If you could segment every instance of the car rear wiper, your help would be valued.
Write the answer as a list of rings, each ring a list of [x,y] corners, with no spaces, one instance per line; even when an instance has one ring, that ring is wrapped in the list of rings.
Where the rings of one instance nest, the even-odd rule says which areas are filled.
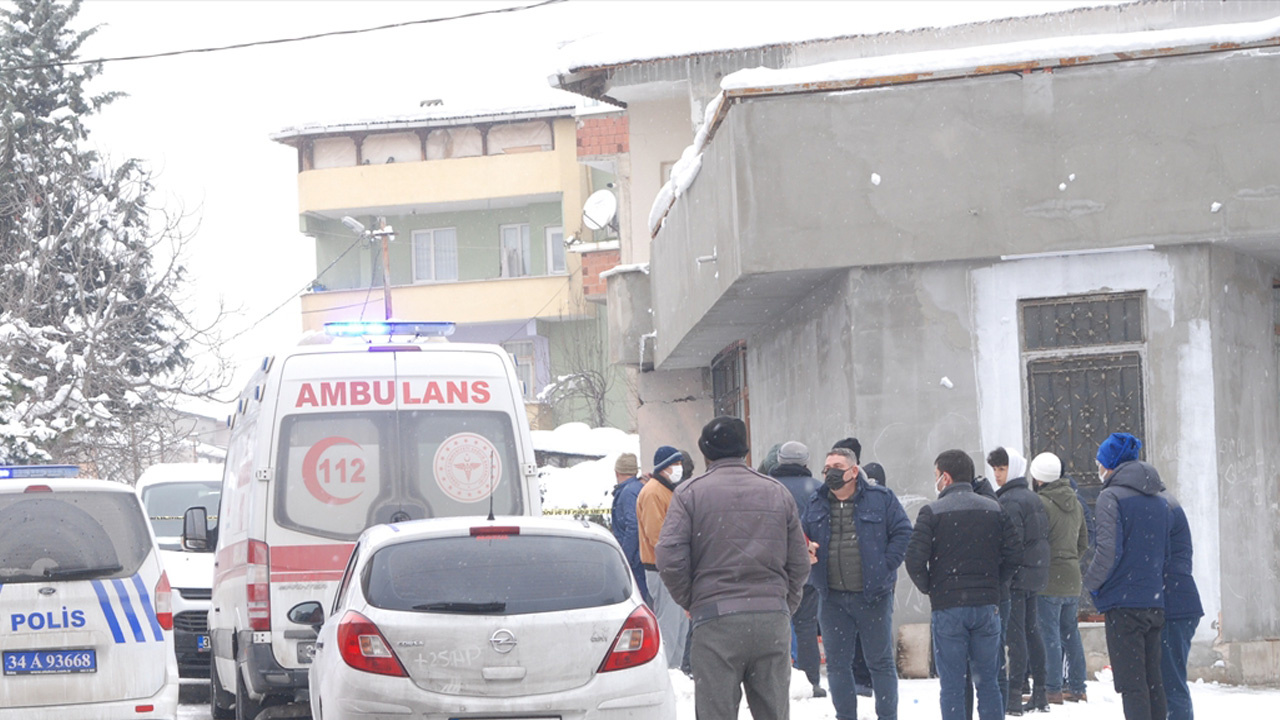
[[[461,602],[452,601],[448,602],[436,602],[413,606],[413,610],[466,613],[492,613],[503,612],[506,608],[506,603],[501,601],[489,602]]]
[[[108,566],[80,568],[46,568],[43,572],[43,576],[48,579],[69,579],[104,576],[113,574],[123,570],[120,564]]]

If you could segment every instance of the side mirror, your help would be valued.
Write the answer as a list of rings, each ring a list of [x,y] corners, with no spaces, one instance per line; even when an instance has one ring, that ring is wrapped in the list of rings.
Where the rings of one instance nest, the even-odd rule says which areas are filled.
[[[318,632],[320,627],[324,622],[324,612],[320,603],[315,601],[307,601],[299,604],[290,609],[286,616],[290,622],[303,625],[310,625]]]
[[[183,518],[183,529],[181,543],[184,549],[192,551],[211,551],[209,540],[208,519],[205,507],[193,507],[187,509]]]

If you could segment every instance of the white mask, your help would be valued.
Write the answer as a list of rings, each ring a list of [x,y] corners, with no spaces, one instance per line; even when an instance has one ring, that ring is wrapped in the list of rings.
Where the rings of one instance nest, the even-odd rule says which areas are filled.
[[[679,483],[683,478],[684,469],[682,464],[675,464],[670,469],[670,473],[667,479],[670,483],[675,484]]]

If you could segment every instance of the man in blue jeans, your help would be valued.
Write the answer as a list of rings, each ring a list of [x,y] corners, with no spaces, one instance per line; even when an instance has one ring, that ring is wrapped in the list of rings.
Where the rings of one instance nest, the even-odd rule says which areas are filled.
[[[997,681],[997,658],[1001,651],[998,606],[1001,585],[1012,578],[1020,552],[1016,531],[997,501],[976,494],[973,487],[974,463],[962,450],[947,450],[935,459],[937,500],[920,509],[907,551],[906,568],[915,586],[930,597],[935,666],[940,680],[940,706],[942,720],[962,720],[965,716],[966,667],[970,672],[976,689],[979,720],[1002,720],[1004,705]]]
[[[828,452],[824,466],[824,487],[812,494],[802,516],[802,526],[817,556],[809,577],[819,596],[819,619],[827,662],[830,693],[838,720],[857,720],[857,693],[852,670],[858,636],[871,674],[878,720],[897,720],[898,682],[892,635],[892,618],[897,571],[902,562],[911,533],[911,523],[896,496],[884,487],[870,483],[858,466],[854,451],[837,447]]]
[[[1050,558],[1048,585],[1038,597],[1038,613],[1046,654],[1047,679],[1045,684],[1048,704],[1061,704],[1067,699],[1074,702],[1087,700],[1085,684],[1085,658],[1077,621],[1079,597],[1082,589],[1080,558],[1088,547],[1088,535],[1082,506],[1068,480],[1062,477],[1061,459],[1056,455],[1048,452],[1037,455],[1032,461],[1030,473],[1040,499],[1048,515]],[[1063,656],[1067,659],[1069,675],[1066,693],[1063,687]]]

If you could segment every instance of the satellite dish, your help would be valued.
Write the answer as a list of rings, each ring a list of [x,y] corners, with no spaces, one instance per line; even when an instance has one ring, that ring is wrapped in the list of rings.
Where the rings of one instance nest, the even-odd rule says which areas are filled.
[[[592,230],[600,230],[607,227],[611,227],[616,216],[618,205],[616,196],[608,189],[603,189],[595,192],[587,199],[584,205],[582,218],[583,224]]]

